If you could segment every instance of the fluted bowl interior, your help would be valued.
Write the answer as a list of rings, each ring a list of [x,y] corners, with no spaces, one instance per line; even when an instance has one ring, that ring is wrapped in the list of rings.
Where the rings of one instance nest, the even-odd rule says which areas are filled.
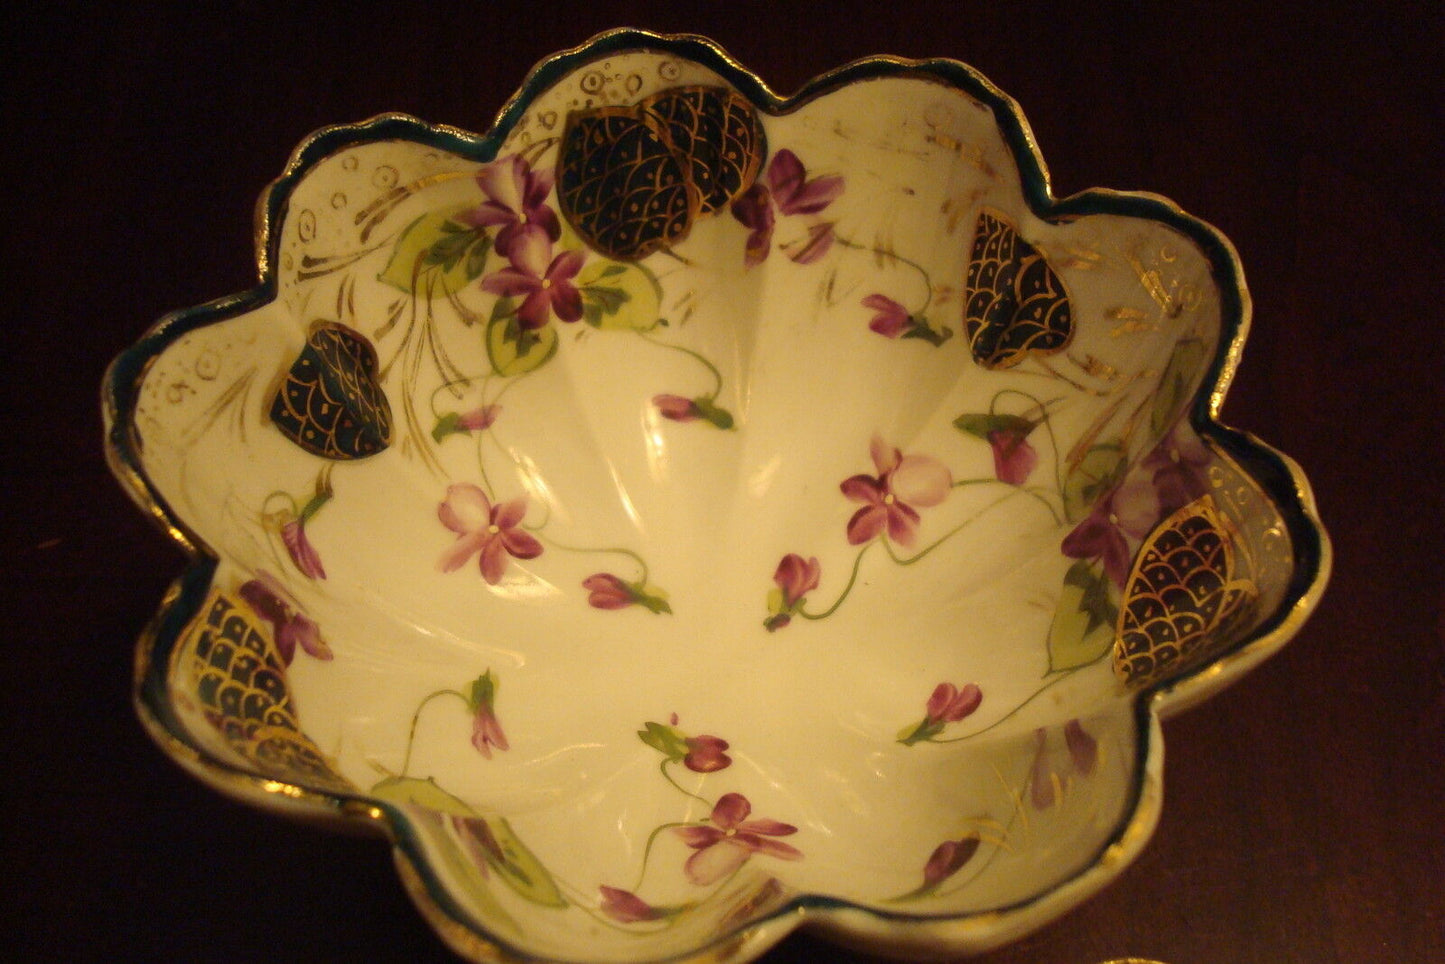
[[[201,775],[244,797],[312,812],[367,815],[388,829],[410,890],[449,944],[478,959],[613,961],[752,958],[803,920],[851,941],[920,956],[982,949],[1033,928],[1102,885],[1141,847],[1158,809],[1158,708],[1212,690],[1284,640],[1319,592],[1325,549],[1301,478],[1286,459],[1213,421],[1245,330],[1249,303],[1233,252],[1219,234],[1156,196],[1097,192],[1056,202],[1017,107],[965,66],[875,59],[838,71],[784,101],[704,41],[618,31],[543,64],[485,137],[392,115],[320,132],[302,146],[262,203],[258,289],[168,318],[111,370],[112,462],[143,504],[199,555],[141,649],[141,711],[162,743]]]

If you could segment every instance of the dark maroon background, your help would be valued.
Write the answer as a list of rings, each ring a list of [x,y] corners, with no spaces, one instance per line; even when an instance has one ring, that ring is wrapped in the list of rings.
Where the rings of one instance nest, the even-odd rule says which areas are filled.
[[[184,559],[128,502],[103,467],[97,394],[104,365],[161,314],[252,285],[251,215],[255,196],[312,128],[392,110],[481,130],[538,58],[616,25],[708,34],[782,93],[842,62],[873,53],[954,57],[972,64],[1024,104],[1061,195],[1094,185],[1156,190],[1220,227],[1240,249],[1256,305],[1254,330],[1225,418],[1285,448],[1309,472],[1339,555],[1331,590],[1299,638],[1245,681],[1169,726],[1165,816],[1145,855],[1100,897],[986,963],[1083,964],[1130,953],[1177,963],[1445,961],[1445,622],[1441,583],[1442,147],[1442,19],[1437,3],[994,4],[905,2],[835,4],[825,17],[791,3],[632,2],[613,11],[538,0],[535,4],[369,5],[233,4],[224,15],[183,6],[132,13],[47,4],[2,15],[0,161],[4,166],[0,469],[5,478],[0,551],[3,618],[4,876],[7,946],[23,960],[450,961],[403,892],[383,842],[318,833],[228,802],[187,777],[143,736],[130,705],[131,645]],[[795,935],[770,954],[768,964],[871,961]]]

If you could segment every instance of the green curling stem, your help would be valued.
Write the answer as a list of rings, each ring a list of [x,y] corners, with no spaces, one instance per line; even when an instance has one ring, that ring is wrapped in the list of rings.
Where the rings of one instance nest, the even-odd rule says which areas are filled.
[[[962,736],[945,739],[933,739],[928,742],[943,744],[967,741],[990,731],[1013,717],[1049,689],[1063,681],[1083,667],[1077,667],[1071,669],[1063,670],[1055,675],[1028,697],[1003,716],[986,726]]]
[[[659,348],[680,352],[689,356],[704,366],[711,374],[714,380],[714,388],[712,392],[704,397],[710,400],[714,399],[721,393],[723,385],[723,377],[719,369],[705,357],[696,351],[683,346],[660,341],[641,331],[637,331],[636,335],[643,340]]]
[[[645,587],[648,582],[649,568],[641,555],[633,550],[619,547],[580,547],[563,544],[552,538],[544,536],[539,534],[539,538],[548,545],[557,550],[582,554],[616,554],[625,556],[633,560],[639,566],[640,574],[637,580],[638,584]],[[534,528],[528,530],[536,532],[545,526],[545,521]]]
[[[1056,489],[1061,494],[1063,490],[1062,461],[1056,436],[1051,423],[1049,407],[1063,400],[1062,398],[1053,399],[1046,403],[1039,401],[1035,396],[1018,389],[1005,388],[996,393],[990,403],[989,413],[994,415],[996,402],[1004,395],[1016,395],[1029,401],[1038,409],[1041,423],[1047,432],[1053,454],[1053,458]]]
[[[443,689],[434,692],[425,697],[419,705],[412,719],[409,732],[406,751],[399,776],[403,778],[407,776],[415,738],[421,714],[429,703],[436,698],[450,695],[462,700],[464,705],[470,706],[468,698],[458,691],[450,689]]]
[[[668,770],[668,765],[676,761],[670,758],[665,758],[661,761],[660,770],[661,774],[667,782],[684,795],[690,797],[710,806],[712,806],[712,802],[705,798],[684,788],[677,783]]]
[[[634,893],[641,890],[649,864],[651,852],[658,836],[665,830],[698,825],[697,822],[678,821],[665,823],[657,827],[650,833],[644,849],[641,868],[636,882],[631,889]]]
[[[900,262],[912,268],[919,273],[924,284],[925,296],[924,302],[915,314],[922,317],[931,304],[933,293],[930,273],[919,264],[911,259],[890,250],[885,250],[855,242],[840,236],[834,233],[834,242],[846,248],[873,254]]]
[[[801,604],[795,609],[796,614],[810,620],[818,620],[828,617],[838,609],[852,591],[856,582],[863,557],[878,540],[874,540],[863,547],[855,559],[849,579],[841,594],[829,608],[820,613],[811,613],[805,610]]]
[[[1005,494],[987,506],[979,513],[965,520],[940,538],[931,545],[912,556],[907,558],[900,558],[894,551],[891,543],[883,535],[878,538],[884,542],[886,551],[894,562],[902,566],[912,565],[927,556],[959,532],[975,522],[985,514],[1022,491],[1015,487],[1010,487],[1011,491]]]

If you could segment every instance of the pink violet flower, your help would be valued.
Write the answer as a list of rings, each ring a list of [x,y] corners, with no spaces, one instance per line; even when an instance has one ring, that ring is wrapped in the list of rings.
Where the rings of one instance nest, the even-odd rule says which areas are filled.
[[[1094,772],[1098,756],[1097,740],[1086,732],[1077,719],[1072,719],[1062,728],[1070,765],[1062,772],[1055,771],[1049,764],[1047,732],[1042,728],[1035,731],[1036,751],[1030,779],[1030,798],[1036,809],[1046,809],[1061,801],[1068,782],[1076,775],[1086,777]]]
[[[702,412],[692,399],[670,394],[660,394],[653,397],[652,402],[662,417],[676,422],[690,422],[703,417]]]
[[[584,579],[581,586],[589,592],[588,602],[590,606],[604,610],[617,610],[636,605],[656,614],[671,614],[672,610],[662,590],[644,584],[642,580],[629,582],[612,573],[598,572]]]
[[[745,265],[751,267],[764,261],[770,252],[776,219],[774,208],[784,216],[815,215],[823,210],[843,193],[844,181],[841,176],[826,176],[808,180],[804,166],[792,150],[784,149],[776,153],[769,164],[765,177],[767,184],[757,181],[730,206],[735,218],[750,230],[745,246]],[[819,259],[830,249],[833,239],[832,223],[819,222],[808,226],[805,244],[788,256],[797,263],[809,264]]]
[[[841,482],[840,489],[848,499],[865,504],[852,517],[847,526],[847,538],[851,545],[863,544],[884,533],[895,542],[905,547],[913,545],[920,517],[914,506],[931,507],[939,504],[948,496],[953,481],[949,469],[932,456],[920,455],[903,456],[900,450],[886,444],[876,435],[871,443],[871,456],[879,474],[875,477],[860,473]]]
[[[786,860],[800,860],[804,855],[793,846],[771,838],[786,836],[798,832],[795,826],[768,819],[749,820],[751,805],[745,796],[737,793],[727,793],[718,800],[709,818],[711,825],[696,825],[674,828],[674,832],[694,851],[683,867],[688,880],[698,886],[708,886],[725,878],[743,866],[752,855],[760,854]]]
[[[730,745],[726,740],[707,734],[689,736],[678,729],[678,716],[673,712],[668,725],[648,721],[638,735],[642,742],[663,754],[667,763],[681,762],[689,769],[699,773],[711,773],[725,769],[733,762],[726,752]]]
[[[629,584],[617,576],[609,573],[597,573],[584,580],[581,586],[589,592],[589,603],[592,607],[607,610],[621,609],[633,604],[635,600],[633,592]]]
[[[1081,775],[1088,776],[1093,773],[1098,759],[1098,741],[1084,730],[1079,720],[1075,718],[1068,721],[1065,725],[1063,733],[1073,767]]]
[[[465,434],[475,431],[484,431],[493,425],[502,411],[501,406],[493,404],[481,406],[463,413],[448,412],[439,416],[431,432],[433,439],[439,443],[451,434]]]
[[[936,847],[928,859],[923,872],[924,882],[921,890],[932,890],[958,872],[975,854],[980,844],[980,837],[974,833],[960,839],[945,841]]]
[[[504,852],[485,820],[478,817],[470,817],[454,814],[446,814],[442,817],[449,825],[462,850],[483,878],[488,877],[488,863],[493,860],[501,860],[505,858]]]
[[[1124,587],[1132,564],[1134,547],[1149,533],[1161,517],[1159,493],[1150,479],[1131,474],[1117,487],[1097,501],[1089,513],[1061,542],[1061,551],[1067,558],[1101,560],[1108,576],[1120,589]]]
[[[788,626],[794,614],[798,612],[806,594],[819,586],[821,568],[816,556],[805,560],[799,554],[789,553],[782,558],[772,578],[779,589],[771,599],[772,614],[763,622],[768,631],[775,631]]]
[[[300,610],[295,601],[275,577],[264,571],[257,571],[255,577],[242,585],[238,593],[257,615],[271,625],[273,640],[284,665],[291,665],[298,646],[310,656],[327,662],[333,658],[333,653],[321,635],[318,625]]]
[[[321,558],[306,534],[304,520],[297,518],[283,524],[280,531],[280,536],[290,558],[302,574],[312,579],[326,579],[326,574]]]
[[[583,314],[582,295],[573,280],[583,266],[584,256],[580,251],[564,251],[553,258],[551,241],[540,232],[524,232],[516,238],[508,254],[510,265],[484,277],[481,282],[482,288],[490,293],[506,297],[519,297],[523,299],[516,312],[518,320],[525,329],[534,330],[544,327],[554,313],[561,321],[571,323],[580,320]]]
[[[885,337],[895,339],[899,337],[910,327],[912,320],[906,308],[895,300],[884,295],[875,293],[862,299],[862,305],[874,311],[874,316],[869,324],[870,330]]]
[[[996,429],[987,433],[987,439],[992,451],[996,479],[1011,485],[1019,486],[1025,483],[1037,465],[1039,455],[1027,440],[1032,428],[1026,430],[1016,427]]]
[[[774,581],[782,591],[784,604],[791,609],[796,607],[807,593],[818,587],[821,573],[820,563],[816,557],[811,557],[805,560],[797,553],[789,553],[782,558],[774,574]]]
[[[467,482],[448,486],[446,497],[439,506],[438,516],[443,525],[456,534],[458,539],[438,559],[438,566],[444,573],[459,569],[473,554],[478,554],[481,573],[488,584],[497,585],[506,571],[508,555],[520,559],[532,559],[543,553],[543,547],[534,537],[519,528],[527,509],[526,495],[494,506],[480,488]]]
[[[601,900],[599,906],[600,911],[618,923],[627,924],[657,920],[667,916],[665,912],[647,903],[632,892],[600,884],[599,893]]]
[[[521,156],[513,155],[490,162],[476,175],[476,182],[489,200],[458,219],[472,227],[499,227],[494,243],[495,251],[506,258],[521,237],[533,233],[551,244],[561,237],[560,223],[554,211],[544,203],[554,185],[554,173],[550,170],[534,170]]]
[[[726,769],[732,762],[726,751],[730,745],[727,741],[718,737],[704,734],[694,737],[687,737],[684,741],[689,751],[683,758],[684,765],[690,770],[700,773],[711,773]]]
[[[927,703],[926,712],[926,720],[932,724],[944,724],[958,722],[975,712],[983,700],[982,690],[975,683],[969,683],[960,688],[951,683],[945,682],[938,684]]]
[[[961,687],[948,682],[941,682],[933,690],[926,704],[925,715],[922,720],[899,731],[898,740],[906,746],[933,740],[950,724],[962,721],[977,710],[983,699],[982,689],[976,684],[968,683]]]
[[[660,394],[652,397],[652,403],[662,417],[669,420],[683,423],[704,420],[722,430],[728,430],[734,427],[734,419],[731,413],[717,404],[714,397],[705,395],[691,398],[670,394]]]
[[[503,752],[509,749],[508,741],[495,712],[495,704],[498,685],[489,668],[481,677],[474,681],[467,697],[468,708],[473,714],[472,746],[485,758],[491,760],[493,748]]]
[[[1151,473],[1152,482],[1158,494],[1161,517],[1166,516],[1207,493],[1210,488],[1206,473],[1212,459],[1210,452],[1199,437],[1187,423],[1181,421],[1143,461],[1142,468]]]
[[[459,415],[456,424],[457,429],[463,431],[482,431],[488,429],[494,424],[501,412],[501,405],[490,404],[482,406]]]

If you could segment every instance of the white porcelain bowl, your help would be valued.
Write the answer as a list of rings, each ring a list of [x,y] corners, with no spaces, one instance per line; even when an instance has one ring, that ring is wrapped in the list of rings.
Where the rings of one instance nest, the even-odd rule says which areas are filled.
[[[392,115],[315,134],[262,200],[257,289],[168,317],[112,367],[106,390],[111,462],[140,503],[196,555],[141,647],[138,703],[147,726],[176,760],[228,792],[287,812],[368,820],[390,834],[404,881],[446,942],[475,960],[750,960],[800,923],[898,955],[947,955],[990,947],[1036,927],[1104,885],[1140,850],[1161,806],[1159,715],[1218,689],[1294,633],[1321,592],[1329,553],[1301,475],[1282,455],[1214,421],[1246,331],[1249,302],[1232,248],[1214,230],[1156,196],[1095,191],[1057,201],[1015,104],[963,64],[875,59],[848,66],[781,100],[705,40],[617,31],[540,65],[485,137]]]

